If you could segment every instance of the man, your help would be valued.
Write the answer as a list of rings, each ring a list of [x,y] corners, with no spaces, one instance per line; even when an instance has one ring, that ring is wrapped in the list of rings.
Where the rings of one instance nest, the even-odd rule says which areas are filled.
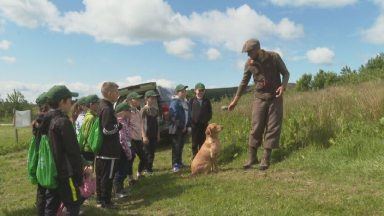
[[[289,78],[289,73],[279,54],[274,52],[266,51],[260,48],[260,42],[256,39],[250,39],[244,43],[242,52],[247,52],[249,57],[245,65],[243,78],[240,84],[235,97],[228,107],[231,112],[236,106],[240,98],[246,89],[252,75],[255,83],[255,97],[252,110],[252,127],[249,138],[249,160],[243,165],[244,169],[248,169],[258,162],[257,157],[257,150],[261,145],[264,136],[264,152],[259,169],[264,170],[268,169],[270,162],[271,150],[279,147],[279,143],[283,114],[283,100],[282,96],[287,86]],[[280,74],[283,76],[283,81],[281,81]]]

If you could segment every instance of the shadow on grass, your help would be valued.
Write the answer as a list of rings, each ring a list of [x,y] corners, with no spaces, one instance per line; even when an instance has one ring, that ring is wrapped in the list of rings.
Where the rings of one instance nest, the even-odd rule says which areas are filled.
[[[110,209],[108,210],[96,208],[96,207],[92,205],[84,207],[84,215],[107,216],[118,215],[147,215],[149,210],[145,208],[150,206],[154,203],[166,199],[171,199],[179,196],[187,190],[193,186],[191,185],[179,185],[175,182],[181,179],[187,179],[187,174],[188,176],[190,170],[186,169],[177,174],[166,172],[157,173],[152,176],[148,176],[141,179],[137,182],[129,192],[130,196],[126,198],[115,201],[117,209]],[[156,214],[156,211],[161,209],[155,209],[149,211]]]
[[[231,162],[237,158],[242,154],[244,153],[244,147],[240,146],[239,144],[233,143],[232,144],[224,146],[224,147],[220,153],[219,159],[218,163],[223,165],[227,164]]]
[[[309,140],[307,142],[305,141],[300,140],[293,144],[288,147],[280,148],[273,151],[272,153],[271,160],[272,158],[272,163],[278,163],[283,161],[288,158],[294,152],[309,146],[310,145],[314,145],[319,148],[324,149],[326,149],[330,147],[330,145],[329,140],[333,137],[335,136],[335,132],[331,130],[328,128],[316,128],[311,131],[308,136],[305,140]]]

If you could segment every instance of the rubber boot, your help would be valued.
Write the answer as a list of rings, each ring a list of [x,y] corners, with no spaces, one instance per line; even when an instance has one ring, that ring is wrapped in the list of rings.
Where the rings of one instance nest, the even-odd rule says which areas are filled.
[[[263,157],[260,164],[259,169],[261,170],[265,170],[269,168],[271,155],[272,149],[264,149]]]
[[[257,156],[257,148],[253,147],[249,147],[248,152],[248,159],[247,161],[243,166],[244,169],[250,169],[252,166],[253,165],[258,163]]]

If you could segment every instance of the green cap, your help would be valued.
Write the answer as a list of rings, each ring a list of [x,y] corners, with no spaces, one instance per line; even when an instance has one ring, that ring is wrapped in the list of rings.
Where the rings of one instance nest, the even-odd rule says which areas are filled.
[[[140,95],[136,92],[130,92],[132,93],[128,94],[127,99],[130,100],[134,99],[138,99],[142,98],[142,95]]]
[[[153,97],[157,97],[158,95],[154,90],[150,90],[145,93],[145,98]]]
[[[46,94],[46,95],[49,101],[53,102],[57,102],[63,99],[75,97],[78,97],[78,93],[72,92],[65,86],[63,85],[54,85]]]
[[[195,85],[195,89],[200,89],[205,90],[205,85],[202,83],[198,83]]]
[[[46,92],[44,92],[38,96],[36,100],[36,104],[39,106],[46,104],[48,102],[48,98],[47,97]]]
[[[99,102],[100,99],[99,98],[97,95],[90,95],[86,97],[86,104],[91,104]]]
[[[123,103],[118,104],[115,109],[115,112],[118,113],[124,111],[129,111],[131,107],[125,102],[121,102]]]
[[[176,86],[175,91],[178,92],[183,91],[181,90],[185,90],[189,87],[181,84],[180,84]]]
[[[255,39],[250,39],[246,41],[244,45],[243,44],[242,52],[248,52],[254,49],[260,49],[260,44],[259,40]]]
[[[80,105],[86,105],[87,103],[87,97],[81,97],[81,98],[77,100],[77,104]]]

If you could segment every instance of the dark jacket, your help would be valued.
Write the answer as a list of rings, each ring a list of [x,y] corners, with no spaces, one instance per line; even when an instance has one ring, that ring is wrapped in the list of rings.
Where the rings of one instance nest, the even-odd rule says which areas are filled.
[[[119,139],[119,132],[120,128],[116,118],[114,109],[112,103],[106,100],[102,99],[100,102],[100,111],[99,116],[101,129],[103,133],[102,137],[103,141],[100,152],[99,151],[98,156],[101,156],[113,158],[120,158],[120,154],[122,150]]]
[[[270,99],[275,97],[277,88],[282,85],[286,88],[289,78],[289,73],[283,61],[278,53],[267,51],[261,50],[260,56],[255,61],[248,60],[245,65],[243,78],[240,84],[236,94],[237,96],[241,96],[247,87],[251,77],[253,77],[255,84],[255,97],[262,99]],[[283,81],[281,81],[280,75],[284,76],[283,77]]]
[[[191,112],[191,124],[194,125],[207,125],[211,119],[212,117],[212,106],[210,100],[204,97],[202,100],[201,106],[199,100],[195,97],[189,101],[189,105]]]
[[[41,129],[42,123],[44,119],[44,115],[46,114],[40,113],[39,113],[36,119],[33,121],[32,126],[32,132],[34,137],[35,135],[37,145],[39,144],[41,137]]]
[[[50,143],[51,150],[54,158],[57,170],[57,177],[62,180],[69,177],[73,177],[73,179],[78,185],[82,185],[82,173],[83,169],[82,160],[80,152],[80,148],[78,143],[76,134],[72,124],[68,116],[61,111],[57,109],[51,110],[45,115],[41,126],[40,131],[42,135],[48,135]]]
[[[185,111],[183,106],[181,100],[177,98],[174,98],[171,100],[169,113],[170,115],[172,125],[174,125],[179,129],[183,129],[190,126],[190,121],[191,117],[190,114],[190,110],[188,110],[187,118],[186,117]],[[188,102],[186,108],[189,109]],[[186,118],[187,119],[187,123],[186,120]]]

